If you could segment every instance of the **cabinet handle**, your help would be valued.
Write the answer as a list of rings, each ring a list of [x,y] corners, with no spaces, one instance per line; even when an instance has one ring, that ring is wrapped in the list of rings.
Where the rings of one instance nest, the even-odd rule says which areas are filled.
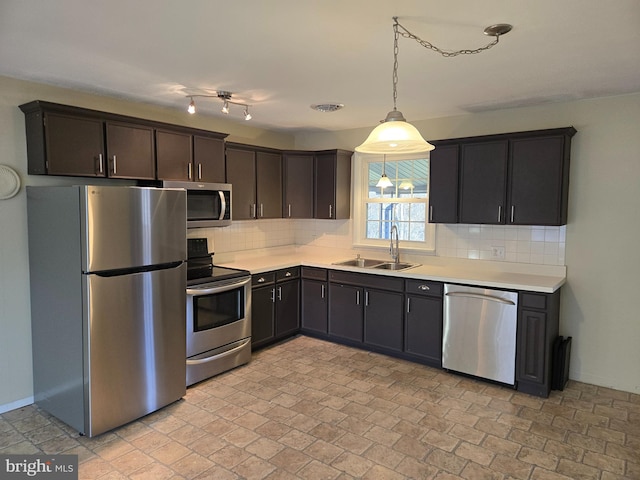
[[[429,291],[430,289],[428,285],[423,284],[419,286],[418,285],[418,289],[422,291]]]
[[[356,292],[356,305],[360,305],[360,293],[358,289]]]
[[[325,286],[323,283],[321,286],[321,298],[324,299],[325,297]]]
[[[278,300],[281,301],[282,301],[282,287],[279,287],[277,288],[278,292]]]
[[[515,205],[512,205],[511,208],[511,220],[510,218],[511,223],[514,223],[515,209]]]
[[[198,165],[198,180],[201,180],[202,178],[202,165],[200,162]]]
[[[251,204],[250,207],[250,218],[256,218],[256,204]]]
[[[410,313],[411,303],[411,298],[409,297],[407,297],[407,304],[406,309],[407,313]]]
[[[264,217],[263,206],[262,202],[260,205],[260,216],[261,218]]]
[[[433,207],[431,204],[429,207],[429,221],[431,222],[433,219]]]
[[[332,205],[329,205],[329,218],[332,218]]]
[[[275,288],[272,288],[271,291],[271,299],[272,303],[275,303]]]
[[[260,277],[257,281],[257,283],[263,283],[267,280],[263,277]]]
[[[103,154],[99,154],[98,157],[99,169],[99,173],[102,174],[104,173],[104,169]]]
[[[291,204],[288,204],[288,216],[290,219],[291,215]]]
[[[502,207],[503,206],[499,205],[498,210],[498,214],[497,221],[500,222],[501,222],[502,211]]]
[[[291,277],[292,275],[293,274],[289,271],[288,270],[285,274],[285,277]]]
[[[191,180],[192,178],[192,164],[190,163],[188,163],[188,179]]]
[[[369,293],[367,290],[365,293],[365,306],[369,306]]]
[[[112,156],[113,168],[113,173],[114,175],[117,174],[117,160],[116,155],[114,155]]]

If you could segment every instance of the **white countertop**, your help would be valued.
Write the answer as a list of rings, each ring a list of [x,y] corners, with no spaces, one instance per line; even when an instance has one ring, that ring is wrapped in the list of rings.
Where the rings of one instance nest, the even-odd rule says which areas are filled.
[[[469,284],[486,287],[547,293],[552,293],[559,289],[566,281],[566,267],[495,262],[429,257],[419,260],[422,264],[416,267],[400,271],[393,271],[365,268],[340,266],[333,263],[355,258],[355,253],[348,251],[300,247],[282,247],[260,251],[235,252],[231,254],[221,255],[217,264],[222,266],[247,270],[254,274],[301,265],[339,270],[423,280],[429,280],[453,283]],[[390,258],[382,258],[378,255],[363,254],[363,258],[376,258],[388,262]]]

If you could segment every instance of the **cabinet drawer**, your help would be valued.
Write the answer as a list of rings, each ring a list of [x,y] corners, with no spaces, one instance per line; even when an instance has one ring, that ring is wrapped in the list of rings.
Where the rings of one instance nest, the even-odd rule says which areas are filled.
[[[368,287],[386,290],[402,292],[404,285],[404,280],[401,278],[383,276],[372,274],[364,274],[349,272],[332,270],[329,274],[330,281],[337,283],[343,283],[355,285],[362,287]]]
[[[283,269],[276,271],[276,281],[281,281],[294,279],[299,278],[300,274],[300,267],[293,267],[291,268]]]
[[[411,280],[407,279],[405,282],[405,289],[406,293],[411,294],[416,294],[434,296],[442,297],[443,291],[443,283],[439,282],[428,281],[420,280]]]
[[[520,305],[524,308],[531,308],[541,310],[547,310],[547,295],[542,294],[538,294],[526,293],[521,292],[519,300]]]
[[[271,284],[275,282],[275,272],[268,272],[264,273],[252,275],[252,286],[260,286],[268,284]]]
[[[323,281],[327,281],[327,270],[322,268],[302,266],[301,269],[301,274],[303,278]]]

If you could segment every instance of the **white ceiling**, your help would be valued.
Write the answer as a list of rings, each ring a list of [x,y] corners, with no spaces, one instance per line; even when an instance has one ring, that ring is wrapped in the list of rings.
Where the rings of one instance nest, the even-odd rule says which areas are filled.
[[[492,49],[480,54],[445,58],[408,39],[399,38],[398,107],[409,121],[508,107],[640,92],[640,0],[625,0],[183,0],[0,0],[0,75],[25,79],[186,110],[186,95],[227,90],[233,92],[233,99],[252,104],[252,124],[278,130],[330,130],[374,126],[392,107],[393,15],[412,33],[444,49],[478,48],[492,40],[482,30],[493,23],[511,23],[515,28]],[[222,116],[218,99],[197,100],[200,113]],[[334,113],[320,113],[309,108],[312,103],[341,102],[346,108]],[[233,108],[228,118],[242,122],[241,108]]]

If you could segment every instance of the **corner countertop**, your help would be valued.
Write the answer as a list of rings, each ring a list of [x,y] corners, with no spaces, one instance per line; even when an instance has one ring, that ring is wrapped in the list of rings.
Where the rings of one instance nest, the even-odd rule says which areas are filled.
[[[221,255],[217,264],[222,266],[247,270],[254,274],[302,265],[337,270],[422,280],[430,280],[448,283],[470,284],[484,287],[547,293],[552,293],[559,289],[566,281],[566,266],[558,266],[521,264],[435,257],[423,257],[418,260],[408,260],[421,265],[401,271],[392,271],[336,265],[333,263],[355,258],[356,253],[352,251],[299,247],[280,247],[261,251],[237,252],[233,254]],[[358,252],[365,258],[380,258],[380,254],[376,255]],[[380,261],[389,261],[388,257]]]

